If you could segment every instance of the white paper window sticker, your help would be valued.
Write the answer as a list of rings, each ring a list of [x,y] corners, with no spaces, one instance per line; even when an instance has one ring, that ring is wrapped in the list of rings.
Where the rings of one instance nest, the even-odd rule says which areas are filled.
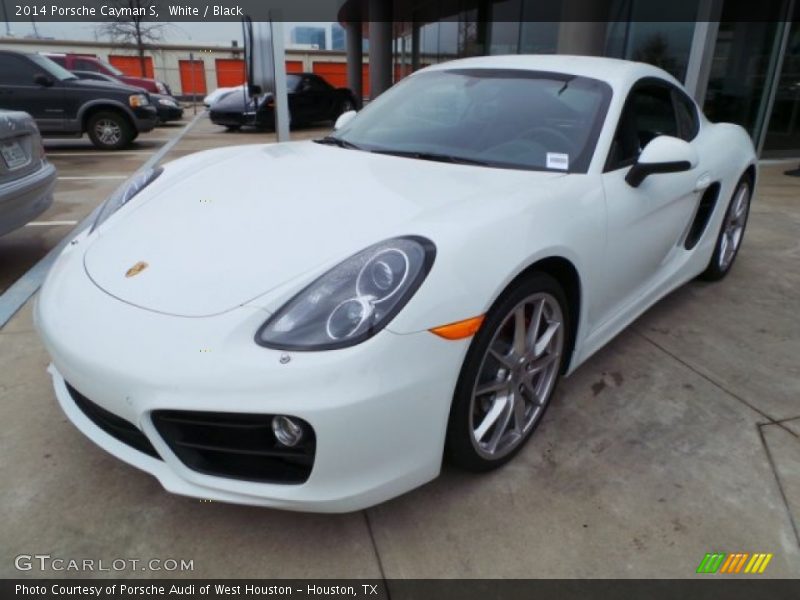
[[[546,155],[546,167],[549,169],[568,170],[569,166],[569,155],[562,153],[554,153],[548,152]]]

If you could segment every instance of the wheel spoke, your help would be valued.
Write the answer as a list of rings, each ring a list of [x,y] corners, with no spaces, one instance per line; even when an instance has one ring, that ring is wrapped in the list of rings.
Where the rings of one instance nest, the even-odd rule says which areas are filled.
[[[495,453],[500,442],[508,430],[509,424],[513,415],[513,403],[507,400],[502,409],[491,437],[487,445],[487,450],[491,453]]]
[[[532,377],[543,371],[553,363],[558,358],[559,354],[554,352],[552,352],[538,358],[530,364],[530,368],[527,369],[528,379],[532,379]]]
[[[539,357],[548,348],[553,338],[561,327],[561,323],[556,321],[548,321],[548,327],[542,335],[536,342],[534,349],[534,356]]]
[[[508,382],[503,380],[504,381],[494,381],[478,386],[475,391],[475,395],[480,396],[505,390],[508,388]]]
[[[509,354],[503,354],[499,352],[493,348],[489,348],[489,352],[493,358],[506,368],[510,369],[514,367],[514,362]]]
[[[523,304],[515,308],[514,317],[513,350],[517,356],[524,356],[526,352],[526,334],[525,311],[525,305]]]
[[[535,305],[529,326],[527,343],[527,347],[534,348],[536,341],[539,336],[539,330],[545,303],[544,299],[540,299]]]
[[[476,441],[480,442],[486,434],[497,421],[504,412],[509,404],[509,400],[507,396],[504,396],[496,399],[490,409],[486,414],[478,427],[474,431],[474,436]]]

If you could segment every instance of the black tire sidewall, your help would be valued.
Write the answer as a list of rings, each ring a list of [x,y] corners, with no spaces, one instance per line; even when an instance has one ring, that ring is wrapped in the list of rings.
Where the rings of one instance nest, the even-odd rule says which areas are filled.
[[[510,461],[524,446],[542,421],[553,394],[557,388],[567,355],[567,348],[571,330],[570,315],[565,294],[560,284],[551,276],[545,273],[535,272],[514,283],[505,291],[488,312],[483,324],[475,335],[463,362],[455,390],[449,417],[445,445],[445,457],[450,463],[467,470],[480,472],[494,469]],[[503,322],[508,314],[512,310],[524,299],[534,294],[543,292],[552,295],[560,305],[564,321],[564,349],[560,358],[559,373],[542,412],[537,421],[522,441],[508,454],[493,461],[479,455],[472,444],[469,419],[472,391],[485,353],[497,329]]]
[[[129,145],[135,137],[133,130],[125,117],[117,112],[109,111],[104,111],[93,114],[88,120],[86,129],[89,137],[95,147],[105,150],[115,150],[123,148]],[[97,137],[94,132],[94,125],[101,119],[109,119],[114,121],[120,128],[122,134],[119,142],[112,145],[104,144]]]

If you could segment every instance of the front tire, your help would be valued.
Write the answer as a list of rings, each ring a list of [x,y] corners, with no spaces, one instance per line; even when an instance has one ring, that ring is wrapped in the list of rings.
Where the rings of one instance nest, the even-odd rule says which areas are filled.
[[[541,421],[559,380],[565,354],[564,349],[570,333],[569,312],[564,291],[555,279],[544,273],[533,273],[509,289],[489,312],[468,351],[456,387],[448,424],[445,452],[451,462],[464,469],[478,472],[492,470],[506,463],[523,447]]]
[[[129,145],[135,137],[135,132],[125,117],[119,113],[110,111],[104,111],[93,114],[87,122],[87,134],[95,147],[105,150],[115,150],[123,148]]]
[[[738,254],[744,234],[749,216],[750,202],[752,195],[752,183],[749,177],[745,176],[739,182],[730,201],[724,217],[711,259],[706,269],[701,275],[701,279],[709,281],[718,281],[725,277],[730,270]]]

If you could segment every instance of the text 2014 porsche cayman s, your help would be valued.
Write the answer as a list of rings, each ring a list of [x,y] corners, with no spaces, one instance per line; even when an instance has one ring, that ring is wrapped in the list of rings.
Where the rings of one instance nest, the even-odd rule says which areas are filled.
[[[653,66],[611,59],[556,56],[505,56],[465,59],[428,67],[406,78],[358,113],[342,114],[332,135],[313,141],[222,148],[194,154],[141,174],[108,199],[92,230],[78,236],[56,261],[39,296],[35,319],[49,353],[56,396],[66,414],[81,431],[113,455],[157,477],[167,490],[199,498],[310,511],[350,511],[384,501],[437,477],[444,458],[468,470],[483,471],[503,465],[519,451],[540,422],[557,383],[669,291],[697,276],[719,280],[730,270],[743,237],[756,176],[754,147],[742,127],[710,123],[674,78]]]

